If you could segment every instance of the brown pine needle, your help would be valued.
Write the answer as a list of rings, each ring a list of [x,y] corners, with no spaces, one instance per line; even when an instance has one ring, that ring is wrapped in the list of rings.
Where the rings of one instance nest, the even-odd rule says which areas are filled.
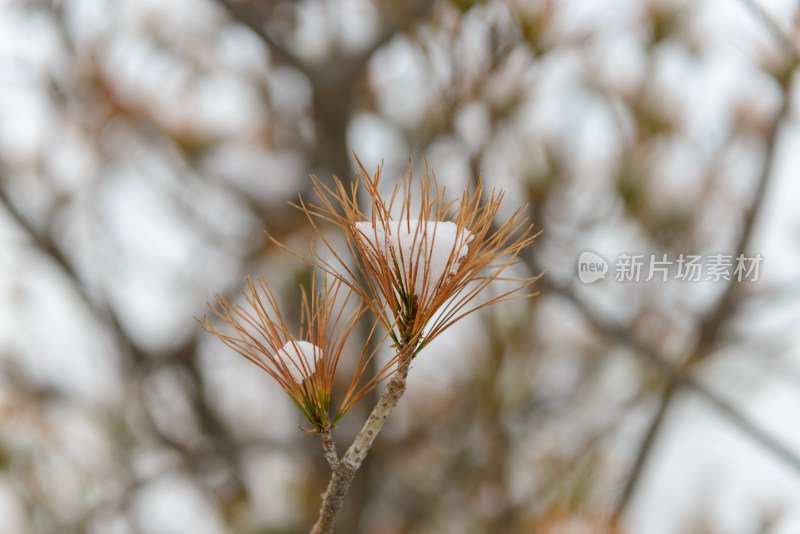
[[[537,277],[509,278],[502,275],[514,264],[516,255],[537,237],[520,208],[506,222],[496,226],[495,219],[503,199],[503,193],[491,192],[487,201],[483,202],[483,187],[480,181],[472,192],[468,186],[457,201],[444,202],[444,190],[426,168],[417,180],[413,180],[413,166],[395,187],[387,203],[379,191],[381,167],[372,176],[356,157],[359,173],[357,180],[348,189],[338,180],[331,187],[312,176],[317,204],[307,204],[301,199],[297,207],[305,212],[323,242],[334,258],[334,264],[320,259],[309,261],[351,288],[373,312],[399,347],[414,337],[424,345],[439,335],[456,321],[491,304],[531,295],[528,290]],[[349,252],[355,261],[354,266],[343,258],[326,238],[318,225],[319,220],[334,224],[343,230]],[[477,298],[495,280],[517,283],[514,288],[486,301]],[[359,187],[366,191],[371,204],[366,213],[360,210],[357,200]],[[420,205],[416,210],[412,206],[417,199]]]
[[[228,346],[270,374],[295,403],[317,432],[328,430],[361,398],[380,383],[389,371],[388,367],[367,383],[362,383],[366,367],[374,354],[363,348],[350,383],[341,403],[334,413],[330,414],[330,404],[335,374],[348,337],[366,311],[360,304],[351,312],[347,312],[353,293],[338,280],[326,277],[321,291],[317,291],[316,281],[313,282],[310,297],[303,289],[301,308],[301,328],[297,337],[290,332],[281,315],[277,300],[263,277],[254,280],[248,277],[246,287],[242,292],[246,305],[232,305],[224,298],[218,295],[216,305],[209,304],[212,314],[230,329],[230,334],[219,330],[207,316],[202,326]]]

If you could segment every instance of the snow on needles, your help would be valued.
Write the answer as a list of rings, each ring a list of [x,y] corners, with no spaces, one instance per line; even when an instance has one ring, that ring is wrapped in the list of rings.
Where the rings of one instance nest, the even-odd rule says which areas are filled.
[[[316,364],[322,357],[322,350],[317,346],[311,343],[304,341],[295,341],[293,340],[288,342],[279,350],[278,355],[279,359],[286,365],[296,383],[300,384],[314,372],[316,368]]]
[[[467,229],[459,229],[455,223],[443,221],[421,221],[417,219],[406,219],[397,221],[387,221],[373,225],[373,222],[355,222],[356,228],[370,244],[376,248],[382,258],[396,262],[403,265],[403,285],[410,285],[413,281],[414,293],[419,296],[430,295],[449,276],[455,274],[462,260],[468,252],[468,243],[475,237]]]

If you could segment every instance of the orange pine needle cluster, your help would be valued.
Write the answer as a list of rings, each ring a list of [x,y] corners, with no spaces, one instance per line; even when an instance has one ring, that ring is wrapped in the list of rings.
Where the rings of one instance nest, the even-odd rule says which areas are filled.
[[[326,276],[323,289],[317,292],[315,280],[312,285],[311,296],[302,291],[301,324],[299,336],[293,336],[281,316],[277,300],[263,277],[254,280],[248,276],[246,287],[242,292],[247,306],[232,305],[222,296],[216,294],[217,306],[208,305],[215,316],[230,327],[230,334],[216,328],[207,317],[203,323],[205,329],[218,337],[228,346],[270,374],[286,392],[317,431],[330,429],[357,401],[380,382],[380,378],[371,380],[360,386],[367,365],[374,353],[367,354],[366,346],[362,351],[349,386],[336,412],[330,417],[330,403],[335,374],[348,337],[366,309],[359,304],[350,314],[346,312],[352,293],[337,280],[330,282]],[[312,354],[308,355],[307,347],[313,347]]]
[[[495,220],[504,195],[492,191],[486,201],[482,203],[483,189],[480,180],[472,192],[468,186],[458,201],[444,202],[444,191],[434,177],[429,177],[427,166],[415,185],[412,166],[395,188],[388,202],[379,193],[380,167],[372,177],[356,157],[359,168],[358,180],[347,189],[339,180],[331,189],[312,176],[319,204],[299,204],[336,260],[336,264],[319,260],[315,264],[350,287],[376,315],[398,347],[419,342],[418,350],[461,318],[484,307],[510,299],[531,296],[525,291],[539,276],[524,278],[502,278],[503,273],[513,264],[518,253],[536,237],[520,208],[504,223],[496,227]],[[333,223],[344,231],[350,255],[355,261],[355,267],[339,255],[318,226],[315,219]],[[477,298],[496,279],[514,282],[512,289],[482,301]],[[365,190],[371,204],[369,211],[363,214],[358,205],[359,186]],[[447,229],[444,224],[455,225],[455,230]]]

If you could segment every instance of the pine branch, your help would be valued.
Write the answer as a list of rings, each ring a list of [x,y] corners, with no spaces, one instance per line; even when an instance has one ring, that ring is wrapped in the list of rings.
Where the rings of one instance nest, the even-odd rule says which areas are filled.
[[[330,430],[326,429],[321,434],[323,445],[324,455],[332,470],[334,471],[339,461],[335,443],[331,435]]]
[[[310,534],[333,534],[333,524],[343,505],[345,497],[356,473],[389,415],[396,406],[406,389],[406,382],[416,343],[410,343],[405,345],[398,356],[398,368],[386,387],[366,422],[341,460],[337,460],[332,463],[332,476],[323,497],[319,518]],[[330,452],[326,444],[326,457],[331,463]],[[323,434],[323,443],[327,439]]]

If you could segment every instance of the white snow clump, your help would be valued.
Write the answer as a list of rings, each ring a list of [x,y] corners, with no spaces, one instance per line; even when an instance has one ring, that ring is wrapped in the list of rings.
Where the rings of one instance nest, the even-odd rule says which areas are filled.
[[[373,229],[373,222],[356,222],[356,229],[390,262],[393,258],[404,266],[403,280],[405,284],[415,272],[414,291],[416,295],[430,295],[434,288],[444,281],[447,277],[456,273],[460,264],[460,260],[465,257],[468,251],[468,243],[475,237],[467,229],[459,229],[455,223],[444,221],[421,221],[414,219],[387,221],[385,226],[377,223]]]
[[[278,356],[286,365],[290,372],[292,377],[296,383],[300,384],[314,372],[316,368],[316,364],[322,357],[322,350],[317,346],[311,343],[304,341],[288,341],[278,352]]]

